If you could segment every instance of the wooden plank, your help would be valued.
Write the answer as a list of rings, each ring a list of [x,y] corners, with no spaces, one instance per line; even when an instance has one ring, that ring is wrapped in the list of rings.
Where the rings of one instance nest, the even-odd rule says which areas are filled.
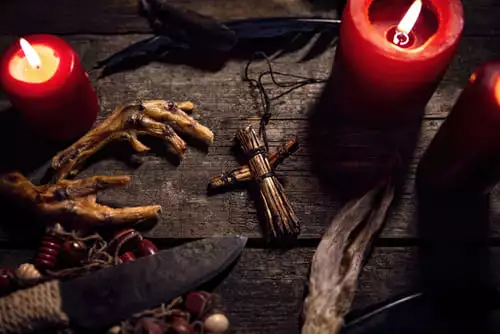
[[[198,103],[203,114],[213,118],[253,116],[258,105],[257,97],[250,93],[247,83],[242,81],[241,74],[246,61],[234,61],[228,63],[218,72],[209,72],[184,65],[154,63],[129,72],[119,73],[97,81],[98,71],[91,71],[90,75],[99,95],[102,108],[108,110],[123,102],[143,98],[171,97],[177,99],[191,99]],[[500,53],[500,36],[492,38],[463,38],[459,46],[457,54],[437,91],[428,105],[426,116],[434,118],[445,117],[471,73],[484,62],[496,58]],[[136,41],[143,39],[149,35],[103,36],[80,35],[64,37],[79,53],[85,67],[89,70],[100,60]],[[273,109],[277,117],[292,119],[307,119],[309,109],[322,92],[323,84],[306,86],[295,91],[284,99],[280,100]],[[297,66],[297,61],[307,48],[299,52],[279,59],[274,66],[278,70],[291,73],[319,78],[327,78],[333,64],[334,50],[327,51],[322,56],[307,62],[302,62]],[[18,36],[0,37],[0,52],[13,42]],[[256,75],[265,69],[264,64],[255,64],[252,68],[252,74]],[[0,99],[0,108],[5,108],[9,105],[4,99]],[[280,92],[270,87],[271,94]]]
[[[0,31],[19,35],[33,33],[55,33],[64,34],[85,33],[112,34],[146,32],[150,31],[145,19],[138,15],[139,9],[138,0],[90,0],[83,2],[76,0],[55,0],[45,1],[43,6],[37,0],[24,0],[21,6],[15,0],[3,1],[0,5],[0,11],[4,14],[0,26]],[[193,0],[174,0],[170,3],[208,15],[221,20],[246,18],[251,17],[262,17],[308,15],[333,17],[337,15],[335,1],[323,6],[315,6],[313,2],[297,0],[254,0],[250,1],[214,0],[197,1]],[[495,0],[484,0],[480,1],[464,0],[464,5],[467,23],[465,27],[465,35],[491,36],[500,33],[500,24],[497,19],[500,15],[500,8]]]
[[[232,149],[234,134],[238,128],[256,122],[257,101],[240,77],[243,62],[231,61],[223,70],[210,74],[187,66],[152,64],[132,72],[121,73],[99,80],[95,72],[90,75],[98,93],[103,111],[101,119],[119,103],[140,99],[167,97],[177,100],[191,99],[200,106],[195,116],[215,131],[215,142],[207,154],[191,146],[180,166],[176,166],[162,156],[161,150],[154,150],[157,154],[148,155],[144,164],[136,170],[127,167],[122,161],[107,158],[91,165],[81,176],[98,174],[133,174],[133,183],[127,188],[103,193],[101,199],[106,202],[121,205],[161,204],[164,209],[160,223],[148,234],[155,238],[178,237],[201,237],[209,235],[239,233],[254,237],[261,235],[253,200],[249,197],[245,189],[215,196],[207,197],[206,184],[209,178],[237,165]],[[288,195],[303,223],[302,238],[318,238],[339,207],[339,201],[329,193],[313,170],[313,162],[321,159],[313,155],[314,141],[310,140],[309,117],[315,101],[322,92],[322,85],[316,85],[297,90],[272,108],[275,115],[268,127],[271,145],[276,146],[293,135],[298,135],[303,148],[278,169],[278,176],[284,179]],[[500,44],[497,39],[466,39],[445,80],[429,105],[426,119],[423,123],[409,167],[408,178],[402,192],[400,201],[393,211],[382,234],[386,238],[416,238],[416,205],[413,193],[414,174],[418,160],[437,130],[450,105],[459,92],[459,82],[466,81],[468,74],[460,67],[471,68],[493,55]],[[359,172],[368,175],[382,163],[388,152],[387,143],[412,142],[412,137],[404,127],[399,126],[394,135],[363,128],[332,129],[335,141],[326,152],[334,152],[333,169],[341,175],[346,170],[341,164],[344,150],[352,160],[359,160]],[[145,35],[127,36],[73,36],[68,39],[80,53],[87,68],[109,53]],[[306,75],[322,76],[328,73],[334,54],[330,52],[313,61],[304,63],[299,67],[294,65],[295,54],[281,59],[278,68]],[[496,193],[492,198],[492,237],[500,234],[500,197]],[[22,149],[16,146],[8,146],[3,153],[13,157]],[[3,226],[0,230],[0,239],[15,235]],[[7,46],[14,38],[0,38],[0,46]],[[477,47],[484,47],[477,54],[471,51]],[[7,101],[1,100],[4,107],[9,105]],[[375,150],[373,143],[381,144]],[[5,121],[2,126],[11,127]],[[122,150],[126,145],[117,146]],[[4,140],[14,140],[10,136]]]
[[[124,189],[116,189],[103,192],[99,197],[100,201],[117,206],[126,206],[160,204],[164,208],[161,219],[148,235],[155,238],[192,238],[223,234],[242,234],[253,237],[261,237],[261,230],[253,200],[245,188],[207,197],[206,185],[210,177],[238,165],[227,141],[231,140],[228,135],[225,141],[211,148],[207,154],[193,147],[189,149],[183,162],[177,167],[160,155],[152,154],[145,157],[145,163],[139,167],[134,169],[129,167],[123,162],[104,154],[104,158],[92,164],[82,173],[81,177],[103,174],[107,175],[128,174],[133,176],[132,183]],[[277,176],[283,180],[289,198],[302,222],[303,230],[301,238],[320,238],[326,224],[331,220],[340,207],[340,203],[328,187],[323,186],[321,179],[315,174],[312,168],[313,157],[308,153],[306,144],[297,154],[289,158],[277,171]],[[413,187],[416,162],[436,131],[441,121],[429,120],[424,122],[421,136],[415,151],[415,157],[410,164],[406,183],[382,233],[383,238],[417,238],[417,207]],[[274,139],[279,129],[287,128],[288,135],[298,132],[300,138],[307,138],[304,127],[306,123],[292,127],[283,121],[274,121],[271,127],[272,145],[278,144],[286,136],[281,134],[278,141]],[[496,192],[492,195],[491,236],[498,237],[500,233],[500,193]],[[369,147],[361,148],[353,147],[360,153],[359,157],[369,164],[352,174],[358,177],[370,172],[380,159],[365,154],[372,151]],[[2,238],[20,238],[28,236],[32,228],[17,229],[18,225],[13,222],[1,227]],[[16,217],[18,211],[14,211],[7,203],[4,208],[6,216]],[[337,169],[340,175],[344,175],[347,170]],[[22,226],[30,227],[34,223],[26,223]],[[216,133],[220,133],[223,129],[216,129]],[[117,145],[123,149],[127,145]],[[18,218],[21,222],[27,219]]]
[[[221,295],[223,304],[228,312],[234,333],[298,333],[302,305],[310,262],[315,249],[310,247],[293,249],[286,251],[246,248],[238,263],[222,282],[216,285],[215,291]],[[355,299],[353,309],[363,308],[396,296],[417,291],[421,288],[420,283],[421,273],[419,267],[420,254],[418,248],[406,247],[376,247],[361,274]],[[9,251],[1,250],[0,255],[0,266],[13,266],[28,260],[33,254],[29,251]],[[490,248],[491,284],[500,284],[500,248]],[[450,284],[461,280],[468,268],[461,268],[457,275]],[[451,267],[449,263],[442,265]]]
[[[217,287],[215,291],[221,295],[223,304],[229,315],[234,333],[298,333],[298,324],[307,276],[314,248],[299,248],[284,252],[273,250],[247,248],[238,263],[232,271]],[[398,248],[377,248],[372,257],[364,269],[360,280],[359,289],[354,307],[363,307],[373,303],[381,301],[394,295],[414,289],[416,285],[415,264],[416,249]],[[14,267],[29,260],[33,255],[33,251],[25,250],[1,250],[0,255],[0,267]]]

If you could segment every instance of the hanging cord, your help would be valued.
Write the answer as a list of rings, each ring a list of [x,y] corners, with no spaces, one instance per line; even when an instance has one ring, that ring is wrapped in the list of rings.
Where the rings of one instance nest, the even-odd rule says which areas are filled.
[[[260,122],[259,133],[265,144],[267,150],[269,153],[269,147],[266,127],[272,115],[271,108],[271,102],[279,99],[297,89],[310,84],[326,83],[327,79],[323,79],[308,77],[287,73],[280,72],[273,70],[272,64],[270,60],[264,52],[257,52],[250,58],[245,67],[243,80],[249,82],[251,88],[255,88],[258,90],[261,103],[262,110]],[[258,59],[263,58],[267,65],[268,70],[260,73],[257,79],[251,78],[249,76],[249,69],[252,63]],[[273,84],[280,88],[287,88],[287,90],[275,96],[270,96],[264,87],[263,80],[265,76],[270,76]],[[277,77],[296,79],[291,81],[281,81],[277,80]]]

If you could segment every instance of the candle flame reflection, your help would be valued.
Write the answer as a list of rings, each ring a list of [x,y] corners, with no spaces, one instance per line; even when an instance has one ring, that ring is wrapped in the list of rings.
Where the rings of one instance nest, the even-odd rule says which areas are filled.
[[[396,32],[393,39],[393,43],[397,45],[402,46],[407,45],[410,39],[408,35],[411,31],[416,23],[422,9],[422,0],[415,0],[406,13],[396,28]]]
[[[31,67],[35,68],[39,68],[41,65],[41,60],[38,54],[34,48],[33,48],[29,42],[22,38],[20,40],[20,45],[25,55],[27,60]]]

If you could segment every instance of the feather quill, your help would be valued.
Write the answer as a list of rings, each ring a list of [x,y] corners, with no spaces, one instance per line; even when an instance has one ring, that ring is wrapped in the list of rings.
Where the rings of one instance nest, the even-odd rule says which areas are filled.
[[[274,59],[302,48],[318,34],[319,37],[302,60],[309,60],[319,55],[334,45],[340,26],[340,20],[314,17],[285,17],[233,20],[225,22],[219,22],[214,19],[189,10],[177,8],[168,4],[163,0],[140,0],[145,14],[156,36],[136,43],[114,54],[97,64],[98,68],[104,67],[101,77],[124,70],[136,68],[155,60],[162,61],[172,60],[181,61],[186,58],[186,52],[191,59],[193,56],[219,58],[221,63],[232,57],[242,57],[247,58],[255,52],[262,51],[268,54],[274,54]]]

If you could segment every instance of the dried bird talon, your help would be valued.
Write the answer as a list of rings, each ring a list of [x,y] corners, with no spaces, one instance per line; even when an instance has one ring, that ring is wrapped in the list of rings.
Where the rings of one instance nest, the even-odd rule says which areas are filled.
[[[56,180],[60,180],[77,174],[87,159],[109,142],[119,140],[127,140],[136,152],[143,152],[150,149],[136,138],[140,135],[151,135],[167,141],[175,154],[182,158],[187,144],[177,135],[176,131],[190,135],[209,143],[213,142],[213,133],[186,114],[184,111],[194,110],[194,104],[190,102],[182,102],[178,103],[162,100],[151,101],[137,102],[117,107],[109,117],[68,148],[58,153],[52,160],[52,167],[56,172]],[[161,123],[167,120],[169,124]]]
[[[127,137],[131,145],[136,152],[143,152],[148,151],[151,149],[149,147],[145,145],[137,138],[137,134],[133,133],[135,134],[129,134]]]
[[[18,172],[0,175],[0,193],[4,195],[17,200],[36,213],[50,221],[58,221],[62,223],[66,221],[76,221],[91,225],[135,223],[139,221],[155,218],[159,215],[161,206],[150,206],[119,208],[112,208],[96,203],[96,194],[99,190],[126,185],[130,182],[130,176],[95,176],[91,178],[79,180],[62,180],[55,184],[49,184],[37,186],[33,185],[28,179]],[[62,192],[66,196],[61,196]]]
[[[192,102],[188,101],[184,101],[182,102],[178,102],[176,103],[177,107],[181,109],[186,112],[191,112],[195,109],[195,105]]]
[[[184,110],[190,111],[194,109],[194,104],[190,102],[186,102],[174,103],[170,101],[160,100],[151,100],[142,102],[145,109],[145,113],[152,118],[159,121],[168,121],[171,126],[177,131],[181,132],[202,140],[210,145],[213,141],[213,133],[206,127],[200,124],[195,120],[184,112]]]

